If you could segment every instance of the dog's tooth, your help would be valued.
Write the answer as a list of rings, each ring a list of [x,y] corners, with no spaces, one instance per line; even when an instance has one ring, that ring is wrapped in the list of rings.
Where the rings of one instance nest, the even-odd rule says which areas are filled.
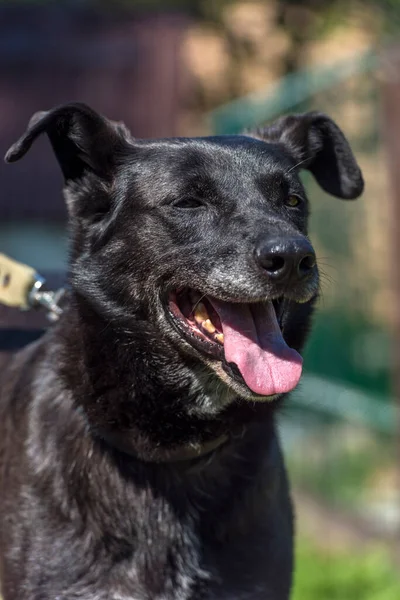
[[[214,333],[216,330],[210,319],[206,319],[202,324],[203,329],[210,333]]]
[[[196,322],[200,324],[209,319],[209,316],[205,307],[203,303],[199,302],[201,303],[198,303],[195,309],[194,316]]]
[[[220,343],[223,344],[224,342],[224,335],[223,333],[219,333],[215,335],[215,339]]]

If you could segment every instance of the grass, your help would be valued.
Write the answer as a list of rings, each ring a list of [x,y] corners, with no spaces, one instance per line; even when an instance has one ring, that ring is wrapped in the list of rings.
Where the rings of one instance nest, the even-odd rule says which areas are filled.
[[[346,552],[329,552],[318,549],[309,542],[303,539],[298,541],[295,581],[292,600],[400,600],[400,578],[396,573],[386,554],[381,551],[365,551],[357,554]]]

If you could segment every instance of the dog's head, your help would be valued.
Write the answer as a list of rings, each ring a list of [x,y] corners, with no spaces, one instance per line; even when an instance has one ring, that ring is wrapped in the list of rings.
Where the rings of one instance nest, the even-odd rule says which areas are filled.
[[[318,270],[315,252],[307,236],[308,202],[298,171],[307,168],[325,191],[342,199],[353,199],[360,195],[364,186],[361,174],[344,134],[329,117],[315,112],[281,118],[271,126],[245,135],[196,138],[177,138],[149,141],[133,139],[123,125],[108,121],[83,104],[70,104],[34,116],[22,138],[10,148],[6,158],[10,163],[22,157],[40,133],[48,134],[63,173],[72,231],[71,282],[76,293],[87,300],[96,311],[118,327],[148,335],[162,352],[172,350],[186,368],[207,377],[224,383],[225,397],[263,400],[276,398],[297,386],[301,371],[300,351],[305,337],[311,306],[318,292]]]

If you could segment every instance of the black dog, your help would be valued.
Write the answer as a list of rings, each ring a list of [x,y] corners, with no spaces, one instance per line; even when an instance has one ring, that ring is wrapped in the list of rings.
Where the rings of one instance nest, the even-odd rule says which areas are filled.
[[[318,273],[314,251],[307,237],[308,202],[298,174],[299,167],[310,170],[323,189],[336,196],[350,200],[362,193],[363,179],[348,144],[338,127],[325,114],[313,113],[282,118],[272,126],[249,135],[148,141],[132,139],[123,125],[110,122],[82,104],[71,104],[34,116],[27,131],[5,157],[10,163],[23,157],[39,134],[47,133],[63,173],[70,220],[70,295],[61,321],[37,341],[16,354],[1,373],[0,434],[1,478],[0,521],[1,575],[4,600],[130,600],[243,599],[283,600],[289,597],[292,568],[292,513],[285,473],[274,427],[274,415],[284,395],[297,385],[301,372],[301,352],[318,290]]]

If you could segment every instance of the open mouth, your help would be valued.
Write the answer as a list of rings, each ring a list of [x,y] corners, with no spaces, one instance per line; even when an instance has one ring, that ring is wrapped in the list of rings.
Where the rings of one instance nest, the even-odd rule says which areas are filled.
[[[227,302],[202,294],[195,290],[186,288],[169,294],[168,308],[174,324],[183,337],[196,349],[214,360],[221,361],[223,368],[230,377],[249,388],[254,394],[262,396],[272,396],[288,392],[296,386],[300,378],[302,366],[302,360],[299,354],[287,345],[283,337],[279,319],[282,307],[282,300],[251,303]]]

